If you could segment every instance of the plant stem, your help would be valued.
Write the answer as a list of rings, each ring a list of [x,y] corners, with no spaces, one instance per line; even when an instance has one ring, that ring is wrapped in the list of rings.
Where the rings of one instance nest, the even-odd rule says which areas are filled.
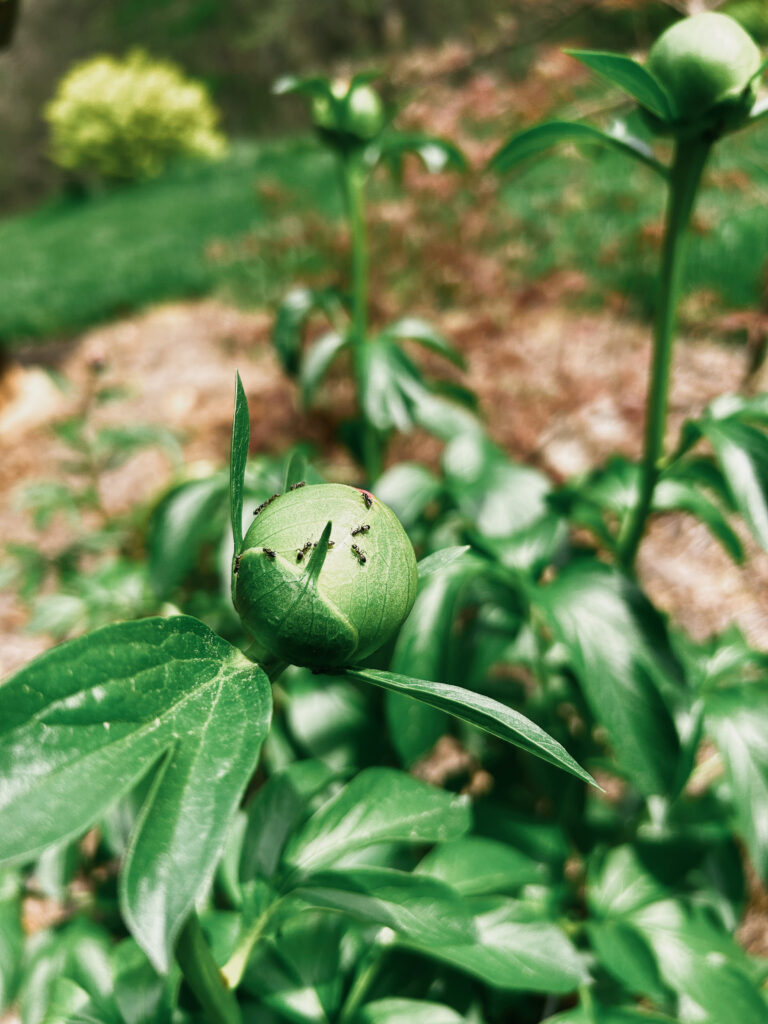
[[[351,329],[353,357],[359,399],[363,386],[364,367],[364,347],[367,341],[368,326],[369,274],[369,248],[365,210],[365,192],[366,170],[353,154],[342,157],[342,175],[344,183],[351,238],[352,286],[352,320]],[[380,474],[382,462],[382,448],[381,439],[376,429],[367,420],[361,409],[362,430],[362,459],[368,484],[372,483]]]
[[[580,1002],[584,1012],[584,1019],[591,1024],[597,1024],[596,1011],[591,989],[589,985],[581,985],[578,990]]]
[[[387,947],[379,947],[372,955],[356,976],[339,1014],[339,1024],[343,1024],[352,1019],[365,1000],[369,989],[380,970]]]
[[[684,262],[686,235],[702,173],[712,145],[708,138],[677,139],[670,177],[659,285],[658,307],[656,312],[651,377],[647,396],[644,450],[641,471],[640,491],[637,503],[627,520],[619,541],[619,557],[624,568],[631,571],[643,536],[660,470],[660,461],[663,456],[666,427],[669,383],[678,304],[680,295]]]
[[[242,1016],[236,997],[227,985],[206,941],[197,915],[193,910],[183,927],[176,944],[176,958],[185,980],[195,996],[211,1024],[242,1024]]]
[[[221,969],[221,974],[229,988],[234,989],[239,985],[246,968],[254,947],[262,936],[272,913],[278,904],[279,900],[266,908],[250,930],[239,943],[229,960]]]

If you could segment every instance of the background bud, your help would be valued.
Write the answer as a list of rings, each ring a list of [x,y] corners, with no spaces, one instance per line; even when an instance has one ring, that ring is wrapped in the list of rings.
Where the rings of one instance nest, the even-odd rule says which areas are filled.
[[[751,37],[736,21],[724,14],[705,12],[676,22],[659,37],[648,54],[647,66],[666,89],[675,106],[679,122],[686,124],[700,122],[711,125],[713,116],[721,114],[727,127],[746,117],[754,103],[757,87],[754,77],[761,66],[760,52]]]
[[[405,620],[415,600],[417,584],[416,560],[411,543],[393,511],[368,493],[339,483],[301,487],[278,497],[264,507],[246,534],[235,580],[235,601],[238,613],[259,644],[274,655],[293,664],[327,669],[358,663],[383,645]],[[329,520],[333,522],[330,547],[316,582],[312,583],[308,567],[316,544]]]

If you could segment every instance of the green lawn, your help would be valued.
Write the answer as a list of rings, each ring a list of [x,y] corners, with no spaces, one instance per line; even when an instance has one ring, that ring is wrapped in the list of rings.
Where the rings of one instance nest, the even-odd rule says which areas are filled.
[[[290,283],[328,273],[327,246],[323,249],[322,224],[341,213],[341,198],[332,161],[310,137],[278,142],[236,144],[224,162],[180,168],[159,180],[82,199],[61,199],[0,223],[0,345],[66,334],[157,301],[214,293],[251,305],[274,304]],[[660,223],[664,188],[654,173],[613,153],[600,152],[593,163],[584,155],[555,152],[500,182],[500,201],[508,212],[509,238],[517,254],[510,262],[510,288],[560,269],[577,268],[588,277],[587,302],[600,303],[610,292],[629,297],[637,314],[648,317],[653,309],[658,242],[651,227]],[[716,292],[722,309],[756,307],[764,300],[768,246],[768,120],[761,127],[736,134],[720,143],[697,211],[699,229],[689,249],[688,287]],[[390,194],[391,187],[381,182],[373,196]],[[453,228],[460,230],[460,208],[446,214],[459,220]]]
[[[279,143],[237,145],[223,162],[180,168],[157,181],[122,188],[87,199],[61,199],[0,224],[0,276],[3,300],[0,304],[0,342],[67,333],[158,300],[208,293],[220,287],[243,288],[254,302],[271,301],[294,275],[309,271],[317,257],[310,247],[272,244],[275,220],[270,205],[289,202],[299,215],[309,207],[326,215],[339,215],[340,197],[332,161],[307,139]],[[259,183],[273,190],[265,196],[258,190]]]
[[[533,279],[558,269],[577,268],[588,276],[593,301],[611,291],[630,297],[637,313],[649,317],[653,307],[659,240],[649,228],[661,223],[665,191],[663,181],[648,169],[611,151],[573,154],[557,150],[506,179],[502,188],[503,202],[512,217],[514,236],[525,240],[525,254],[513,269]],[[723,308],[756,307],[765,299],[768,252],[768,119],[761,125],[726,138],[717,146],[696,208],[695,231],[689,244],[686,277],[687,289],[715,291]]]

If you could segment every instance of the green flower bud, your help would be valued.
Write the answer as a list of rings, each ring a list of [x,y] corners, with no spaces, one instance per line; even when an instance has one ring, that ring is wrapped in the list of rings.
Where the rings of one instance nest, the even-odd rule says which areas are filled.
[[[315,125],[320,129],[342,139],[354,140],[358,142],[367,142],[381,132],[385,124],[385,114],[382,102],[378,94],[369,84],[359,84],[351,87],[347,80],[335,80],[331,87],[331,92],[337,103],[329,96],[319,96],[314,99],[312,105],[312,114]]]
[[[417,568],[413,547],[393,511],[367,492],[346,485],[326,484],[298,487],[265,503],[245,536],[235,575],[235,603],[240,617],[262,648],[288,663],[318,668],[331,668],[358,663],[383,645],[403,623],[414,603],[417,586]],[[328,549],[319,572],[313,555],[329,520],[332,526]]]
[[[761,65],[760,52],[751,37],[736,21],[724,14],[708,12],[689,17],[675,23],[660,36],[648,53],[647,66],[666,89],[676,110],[677,120],[683,126],[702,124],[702,128],[728,129],[735,126],[747,116],[755,101],[757,86],[755,76]]]

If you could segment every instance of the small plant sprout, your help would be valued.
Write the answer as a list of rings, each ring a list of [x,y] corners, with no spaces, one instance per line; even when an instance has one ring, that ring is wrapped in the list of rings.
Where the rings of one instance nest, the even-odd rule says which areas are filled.
[[[398,165],[408,152],[419,156],[429,171],[464,170],[467,164],[454,144],[428,135],[399,132],[392,127],[382,100],[371,83],[378,75],[367,71],[348,80],[330,81],[321,77],[280,79],[275,87],[276,92],[305,95],[311,102],[311,114],[320,139],[333,153],[339,165],[351,238],[351,284],[349,296],[334,289],[293,289],[286,297],[276,316],[272,340],[286,373],[299,377],[303,402],[308,406],[327,372],[343,351],[351,353],[361,419],[352,444],[370,482],[379,476],[388,438],[393,431],[408,431],[415,423],[444,438],[475,422],[470,412],[441,395],[438,384],[428,381],[403,349],[403,342],[412,341],[434,351],[460,368],[465,364],[460,353],[430,324],[418,317],[405,317],[372,334],[369,321],[369,247],[366,222],[365,193],[369,176],[381,162]],[[330,329],[302,352],[303,333],[311,315],[320,312],[330,321]],[[471,405],[471,397],[457,388],[453,395]]]
[[[645,65],[621,54],[572,50],[570,54],[630,95],[655,133],[671,137],[673,150],[670,165],[663,164],[644,141],[635,137],[619,122],[608,133],[588,124],[560,121],[540,124],[511,138],[493,157],[489,166],[500,173],[560,142],[594,143],[613,148],[654,169],[668,184],[668,199],[660,268],[651,374],[647,398],[643,461],[632,483],[635,498],[625,509],[614,541],[622,566],[631,572],[654,502],[658,484],[681,469],[679,461],[698,434],[691,426],[674,455],[665,454],[669,381],[687,233],[704,169],[714,145],[724,136],[767,115],[768,104],[756,98],[764,66],[757,45],[739,24],[725,14],[706,12],[685,18],[669,27],[652,46]],[[723,464],[734,501],[754,528],[748,500],[738,497],[743,488]],[[691,477],[686,463],[686,502],[678,507],[702,506],[702,495],[688,495]],[[760,540],[768,539],[768,530],[756,530]],[[708,486],[705,477],[695,485]]]

